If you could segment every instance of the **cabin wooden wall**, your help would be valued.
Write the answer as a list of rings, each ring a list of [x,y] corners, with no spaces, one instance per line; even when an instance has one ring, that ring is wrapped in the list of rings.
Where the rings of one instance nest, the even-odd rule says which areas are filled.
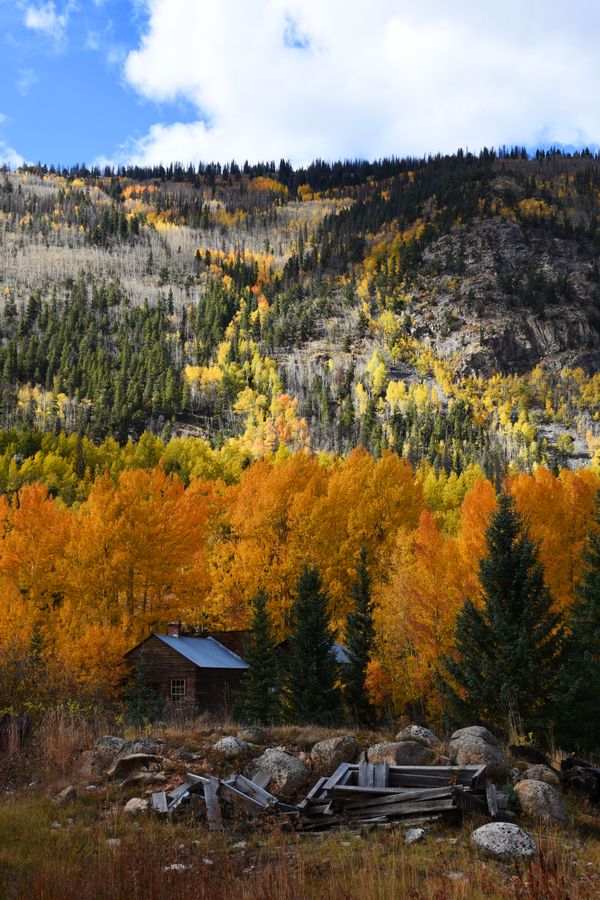
[[[186,678],[186,702],[194,701],[200,711],[207,711],[219,714],[230,710],[233,699],[241,684],[245,670],[208,668],[200,668],[153,635],[126,655],[126,659],[131,666],[135,665],[135,661],[143,654],[149,681],[164,700],[171,701],[171,679]]]

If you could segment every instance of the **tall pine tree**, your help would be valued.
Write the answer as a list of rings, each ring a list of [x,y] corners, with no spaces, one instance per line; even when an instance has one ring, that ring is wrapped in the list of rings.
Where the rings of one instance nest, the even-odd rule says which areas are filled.
[[[501,494],[496,512],[486,534],[488,554],[480,563],[481,603],[475,604],[468,598],[457,619],[455,654],[443,660],[447,674],[445,690],[453,716],[462,724],[485,724],[505,732],[511,715],[528,731],[540,733],[550,722],[561,636],[560,616],[552,612],[552,599],[544,581],[544,574],[537,552],[509,495]]]
[[[337,684],[338,668],[334,647],[335,639],[329,627],[328,599],[323,589],[319,575],[316,569],[305,566],[298,583],[293,610],[293,632],[289,639],[290,655],[286,684],[286,714],[290,722],[297,723],[334,724],[341,719],[341,695]]]
[[[600,751],[600,490],[597,495],[594,521],[584,556],[584,574],[571,610],[570,620],[564,646],[563,658],[559,673],[556,708],[556,735],[560,746],[565,749],[583,752]]]
[[[275,642],[267,609],[266,593],[260,591],[252,602],[253,610],[253,617],[248,645],[245,656],[249,666],[243,682],[243,691],[236,706],[236,714],[243,721],[253,724],[271,724],[277,721],[280,713],[279,702],[279,671]]]
[[[373,710],[366,685],[367,668],[372,652],[374,636],[373,605],[371,594],[371,581],[368,570],[366,550],[363,545],[352,589],[354,607],[347,617],[346,632],[346,643],[349,662],[343,666],[343,676],[346,692],[346,702],[351,716],[360,724],[369,724],[373,718]]]

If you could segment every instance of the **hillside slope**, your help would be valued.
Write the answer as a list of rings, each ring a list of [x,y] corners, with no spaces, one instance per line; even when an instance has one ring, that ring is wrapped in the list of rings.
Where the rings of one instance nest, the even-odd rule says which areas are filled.
[[[497,478],[511,460],[526,470],[537,461],[578,466],[600,453],[600,160],[588,155],[539,154],[534,160],[517,151],[499,156],[487,151],[480,155],[314,166],[296,172],[288,165],[248,166],[56,172],[38,168],[0,175],[0,379],[1,425],[6,428],[78,431],[99,439],[111,434],[123,441],[149,429],[165,434],[196,434],[219,444],[231,439],[250,459],[282,445],[344,451],[359,443],[376,452],[391,446],[414,462],[425,460],[451,471],[475,462]]]

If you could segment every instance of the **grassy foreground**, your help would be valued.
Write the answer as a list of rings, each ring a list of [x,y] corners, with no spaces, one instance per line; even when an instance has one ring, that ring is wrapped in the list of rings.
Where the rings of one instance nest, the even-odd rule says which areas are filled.
[[[203,816],[195,819],[191,810],[176,821],[160,820],[148,813],[134,817],[123,815],[123,803],[133,793],[120,791],[113,782],[89,789],[78,773],[79,753],[92,745],[96,727],[60,718],[46,722],[25,753],[0,769],[0,900],[55,900],[151,900],[197,898],[232,900],[239,898],[334,898],[338,900],[404,898],[443,900],[454,898],[517,898],[521,900],[585,900],[600,896],[600,821],[579,802],[567,797],[573,817],[569,830],[542,830],[533,823],[522,823],[533,831],[542,853],[530,865],[500,863],[482,858],[470,845],[470,833],[484,820],[468,819],[462,826],[434,823],[421,843],[405,845],[404,829],[298,835],[267,822],[252,826],[242,819],[223,832],[209,833]],[[169,745],[196,750],[219,737],[220,729],[198,722],[183,730],[166,730],[162,733]],[[275,729],[274,741],[302,748],[325,736],[322,729]],[[52,800],[57,791],[69,783],[77,784],[77,800],[61,807]]]

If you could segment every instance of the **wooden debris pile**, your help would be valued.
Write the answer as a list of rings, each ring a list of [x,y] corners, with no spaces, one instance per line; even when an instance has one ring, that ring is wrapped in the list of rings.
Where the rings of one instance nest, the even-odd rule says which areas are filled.
[[[284,803],[268,792],[269,776],[258,772],[253,781],[240,774],[222,780],[213,776],[205,777],[188,773],[185,782],[170,792],[159,791],[152,794],[152,808],[161,815],[173,814],[183,803],[205,814],[210,830],[222,829],[228,812],[230,819],[235,808],[251,819],[260,816],[301,831],[317,831],[335,827],[377,826],[398,822],[416,824],[444,817],[455,817],[467,812],[476,812],[495,819],[508,817],[506,796],[497,792],[493,784],[486,779],[486,766],[390,766],[384,763],[362,763],[355,765],[342,763],[331,777],[320,778],[302,802],[295,806]]]
[[[341,825],[380,825],[400,821],[413,824],[442,817],[455,816],[463,812],[478,812],[493,818],[503,817],[507,806],[507,797],[496,792],[494,785],[486,779],[486,766],[451,766],[445,767],[389,766],[384,763],[365,763],[354,765],[342,763],[330,778],[321,778],[298,807],[303,831],[320,830]]]
[[[258,773],[252,781],[241,774],[225,779],[220,779],[214,776],[205,777],[186,772],[185,782],[170,792],[161,791],[151,794],[153,810],[160,814],[173,814],[183,803],[199,811],[205,811],[210,831],[223,829],[223,818],[222,801],[226,801],[229,809],[231,805],[238,807],[251,817],[268,814],[272,817],[292,823],[296,828],[299,818],[297,808],[280,801],[266,790],[270,779],[262,773]]]

